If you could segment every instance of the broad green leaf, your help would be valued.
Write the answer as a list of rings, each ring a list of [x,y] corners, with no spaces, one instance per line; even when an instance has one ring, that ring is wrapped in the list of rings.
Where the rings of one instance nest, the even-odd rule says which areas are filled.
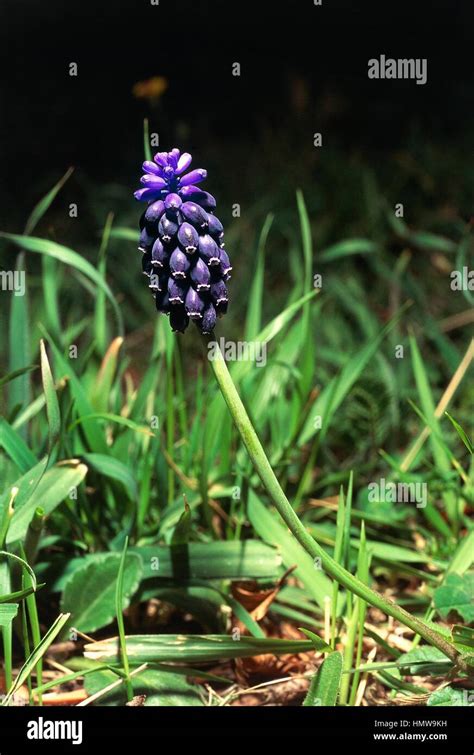
[[[204,704],[199,695],[199,686],[188,682],[185,677],[172,671],[149,669],[133,676],[133,687],[134,695],[145,695],[144,706],[200,706]],[[93,695],[117,680],[117,676],[112,671],[98,671],[87,675],[85,682],[85,687],[89,695]],[[126,702],[125,686],[121,685],[102,696],[97,701],[98,706],[123,706]]]
[[[191,543],[174,546],[159,545],[141,546],[131,546],[128,553],[135,553],[141,557],[143,565],[143,579],[171,579],[174,584],[188,582],[192,580],[257,579],[276,581],[281,574],[282,558],[276,549],[256,540],[244,540],[240,541],[220,541],[205,543]],[[76,558],[69,561],[63,569],[62,576],[53,584],[53,589],[59,591],[64,588],[64,576],[73,574],[82,563],[93,563],[101,560],[103,554],[90,554],[81,558]]]
[[[437,648],[430,646],[421,646],[402,654],[396,662],[402,673],[410,675],[444,675],[452,668],[452,664],[450,660],[446,658],[445,654]]]
[[[474,690],[454,688],[449,685],[433,692],[430,696],[427,702],[427,706],[432,707],[438,706],[443,707],[461,707],[474,706]]]
[[[115,589],[121,559],[121,555],[117,553],[110,553],[101,555],[101,558],[78,567],[66,583],[61,601],[61,609],[71,613],[70,623],[84,633],[95,631],[111,623],[115,616]],[[137,555],[129,553],[126,558],[123,581],[123,606],[128,607],[131,598],[138,588],[142,575],[142,565],[141,560]]]
[[[470,627],[465,627],[461,625],[454,625],[452,628],[452,633],[451,638],[455,645],[464,652],[471,652],[474,648],[474,629]]]
[[[305,706],[335,706],[336,704],[343,671],[343,657],[341,652],[335,651],[326,657],[313,678],[311,682],[309,690],[303,704]]]
[[[3,492],[0,496],[0,522],[4,521],[12,495],[12,490],[16,488],[15,501],[15,508],[18,509],[26,505],[29,500],[36,490],[38,484],[46,469],[48,461],[47,455],[31,469],[11,485],[5,488]]]
[[[468,572],[463,575],[452,573],[448,574],[443,584],[434,591],[434,604],[437,611],[443,618],[447,618],[451,612],[455,612],[461,616],[468,624],[474,621],[474,572]]]

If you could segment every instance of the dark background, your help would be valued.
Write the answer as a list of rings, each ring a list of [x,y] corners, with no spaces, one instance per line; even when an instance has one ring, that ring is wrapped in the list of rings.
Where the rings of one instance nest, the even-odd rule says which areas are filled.
[[[149,116],[152,131],[159,131],[162,150],[177,145],[195,151],[200,163],[222,175],[213,182],[215,191],[229,180],[228,171],[236,171],[247,194],[258,195],[262,173],[272,164],[286,172],[286,179],[294,186],[299,168],[313,159],[312,133],[324,132],[324,145],[352,154],[359,151],[376,166],[388,152],[409,145],[413,137],[462,144],[473,125],[472,51],[474,15],[471,2],[349,2],[345,0],[323,0],[323,7],[314,7],[312,0],[269,2],[161,0],[157,8],[147,0],[109,0],[75,3],[2,0],[0,25],[1,87],[1,228],[19,230],[33,204],[71,164],[76,166],[76,176],[87,194],[87,186],[119,182],[135,188],[142,156],[142,118]],[[391,57],[428,57],[428,83],[423,87],[412,81],[372,81],[367,78],[367,60],[382,53]],[[134,83],[158,75],[167,78],[168,89],[155,105],[132,95]],[[79,63],[78,78],[67,75],[70,61]],[[241,78],[230,75],[233,61],[242,63]]]

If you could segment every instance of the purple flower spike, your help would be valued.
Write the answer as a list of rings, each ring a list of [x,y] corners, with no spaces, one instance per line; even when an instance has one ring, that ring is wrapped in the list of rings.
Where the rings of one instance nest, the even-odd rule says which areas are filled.
[[[190,267],[190,263],[188,258],[177,246],[171,255],[169,264],[172,277],[177,280],[178,279],[186,279],[186,274]]]
[[[202,319],[202,314],[204,310],[205,305],[204,301],[194,288],[191,286],[188,291],[186,296],[185,303],[185,308],[188,315],[191,319]]]
[[[208,173],[202,169],[189,170],[192,160],[191,155],[174,147],[170,152],[158,152],[153,160],[143,162],[142,188],[134,193],[137,200],[147,202],[147,206],[140,219],[140,249],[143,253],[142,268],[155,299],[157,311],[169,314],[172,331],[185,332],[191,318],[202,333],[212,333],[218,317],[225,313],[228,303],[226,283],[232,270],[228,255],[224,250],[222,222],[213,214],[217,200],[197,185],[206,179]]]

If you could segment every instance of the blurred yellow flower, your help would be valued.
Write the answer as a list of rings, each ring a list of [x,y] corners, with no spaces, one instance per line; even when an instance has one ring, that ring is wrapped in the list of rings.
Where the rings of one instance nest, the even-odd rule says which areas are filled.
[[[133,86],[132,93],[136,98],[153,100],[158,98],[165,92],[168,87],[168,81],[165,77],[159,76],[155,76],[148,79],[138,82]]]

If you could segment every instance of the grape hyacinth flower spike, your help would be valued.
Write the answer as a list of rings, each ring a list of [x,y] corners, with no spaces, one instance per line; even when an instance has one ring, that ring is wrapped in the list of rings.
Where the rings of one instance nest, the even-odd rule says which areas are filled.
[[[230,374],[224,356],[212,334],[217,316],[225,313],[228,301],[226,284],[231,270],[229,259],[223,248],[223,226],[214,214],[216,199],[196,185],[206,178],[206,170],[187,171],[191,163],[191,155],[174,150],[155,154],[154,162],[146,161],[143,165],[142,188],[135,193],[136,199],[149,202],[140,222],[141,231],[139,248],[143,253],[143,270],[150,280],[149,286],[155,297],[157,309],[169,315],[172,330],[184,332],[192,318],[201,332],[205,343],[217,345],[217,358],[209,360],[218,385],[255,469],[266,491],[289,530],[310,557],[319,561],[327,574],[353,594],[400,622],[438,649],[460,669],[466,671],[468,666],[455,646],[434,628],[377,592],[349,571],[314,539],[298,516],[279,483]],[[315,570],[315,586],[318,578]]]
[[[149,287],[155,299],[158,312],[168,314],[173,331],[184,332],[192,319],[203,334],[212,333],[218,316],[225,314],[228,304],[227,282],[232,269],[224,245],[223,225],[214,213],[216,202],[213,196],[197,186],[207,177],[207,171],[200,169],[189,170],[192,160],[191,155],[175,148],[168,152],[158,152],[153,161],[143,162],[142,188],[135,192],[135,199],[149,203],[140,220],[139,250],[143,253],[142,268],[149,281]]]

